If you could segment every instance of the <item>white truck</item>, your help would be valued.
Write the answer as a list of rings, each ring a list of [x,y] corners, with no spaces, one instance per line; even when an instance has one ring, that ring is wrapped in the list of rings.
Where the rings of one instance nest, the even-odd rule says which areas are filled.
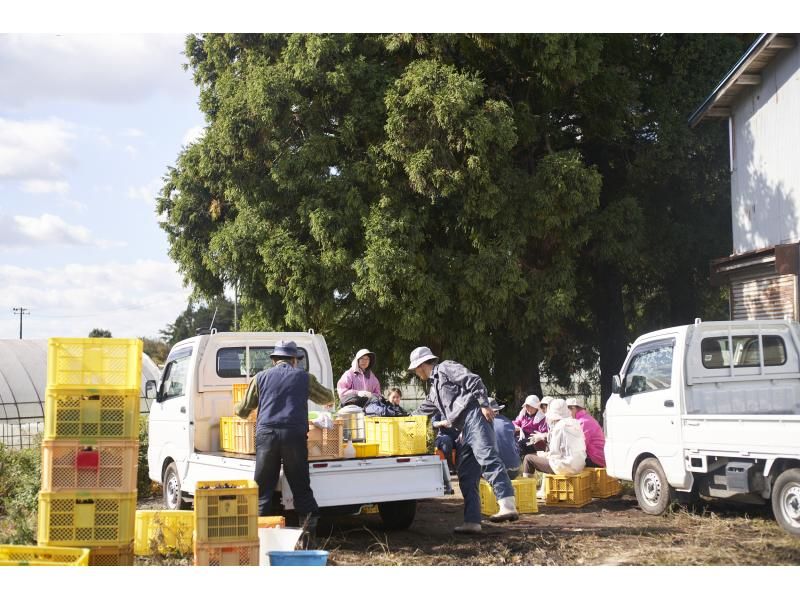
[[[612,391],[604,413],[606,467],[609,475],[633,482],[638,503],[645,512],[657,515],[663,513],[674,498],[693,499],[699,495],[752,503],[771,503],[776,520],[786,531],[800,536],[800,324],[786,320],[700,322],[694,324],[666,329],[643,335],[634,342],[618,376],[613,376]]]
[[[189,508],[198,480],[224,480],[253,479],[256,456],[220,451],[220,417],[233,415],[232,384],[245,383],[270,362],[269,355],[278,340],[294,340],[304,356],[300,366],[313,373],[322,385],[332,389],[334,382],[328,349],[323,337],[310,331],[306,333],[257,332],[217,333],[212,331],[177,343],[169,353],[159,384],[151,383],[147,390],[155,400],[150,408],[148,460],[149,478],[163,485],[165,507],[169,509]],[[411,525],[415,516],[417,500],[442,496],[445,492],[442,463],[436,455],[319,461],[309,462],[311,486],[322,513],[357,514],[364,505],[377,505],[386,529],[404,529]],[[278,488],[282,509],[293,510],[293,499],[287,482],[282,474]],[[319,406],[309,403],[310,409],[319,410]]]

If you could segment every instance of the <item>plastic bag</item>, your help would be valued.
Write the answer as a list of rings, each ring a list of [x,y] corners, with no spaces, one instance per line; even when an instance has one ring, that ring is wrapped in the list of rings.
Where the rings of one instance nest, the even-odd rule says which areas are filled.
[[[321,429],[333,429],[334,425],[333,420],[331,416],[328,412],[320,412],[318,416],[314,419],[310,421],[312,424]]]

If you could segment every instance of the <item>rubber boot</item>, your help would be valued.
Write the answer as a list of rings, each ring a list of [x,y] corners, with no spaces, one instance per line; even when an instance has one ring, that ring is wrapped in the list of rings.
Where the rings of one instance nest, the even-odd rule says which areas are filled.
[[[480,523],[476,523],[464,522],[464,523],[454,528],[454,532],[460,534],[477,534],[481,533],[482,527]]]
[[[519,519],[519,515],[515,503],[515,497],[513,496],[498,499],[499,508],[499,512],[489,518],[491,522],[498,522],[515,521]]]

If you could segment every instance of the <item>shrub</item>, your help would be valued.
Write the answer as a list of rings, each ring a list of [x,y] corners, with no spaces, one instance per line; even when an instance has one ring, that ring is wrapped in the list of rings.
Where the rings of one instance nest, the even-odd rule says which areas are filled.
[[[139,447],[138,458],[137,481],[137,491],[139,497],[149,497],[153,495],[153,487],[148,475],[148,462],[147,455],[149,442],[148,429],[148,416],[142,415],[139,420]]]
[[[37,437],[31,448],[13,450],[0,443],[0,518],[6,519],[0,527],[0,543],[13,544],[36,544],[35,532],[38,507],[38,495],[41,484],[41,438]]]

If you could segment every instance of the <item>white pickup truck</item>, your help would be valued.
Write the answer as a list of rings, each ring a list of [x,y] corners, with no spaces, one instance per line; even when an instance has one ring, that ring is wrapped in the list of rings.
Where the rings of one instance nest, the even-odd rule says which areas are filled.
[[[615,376],[604,414],[606,466],[610,476],[633,481],[638,502],[645,513],[663,514],[674,497],[693,498],[700,495],[754,503],[771,502],[776,521],[789,532],[800,536],[800,324],[786,320],[703,322],[656,331],[639,337],[632,346],[619,375]]]
[[[334,381],[328,349],[323,337],[310,331],[306,333],[255,332],[218,333],[213,331],[177,343],[170,351],[159,384],[151,383],[147,391],[155,400],[150,408],[148,462],[150,479],[163,484],[165,506],[169,509],[188,508],[198,480],[222,480],[253,479],[256,456],[222,452],[220,448],[220,417],[233,415],[232,384],[247,382],[270,361],[269,355],[278,340],[294,340],[305,357],[300,363],[328,388],[332,388]],[[309,462],[311,486],[322,513],[358,513],[363,505],[377,505],[386,529],[402,529],[411,525],[415,516],[417,499],[439,497],[445,493],[442,462],[434,455],[319,461]],[[279,483],[280,503],[284,510],[293,510],[293,498],[283,474]],[[319,410],[319,406],[310,403],[310,409]]]

